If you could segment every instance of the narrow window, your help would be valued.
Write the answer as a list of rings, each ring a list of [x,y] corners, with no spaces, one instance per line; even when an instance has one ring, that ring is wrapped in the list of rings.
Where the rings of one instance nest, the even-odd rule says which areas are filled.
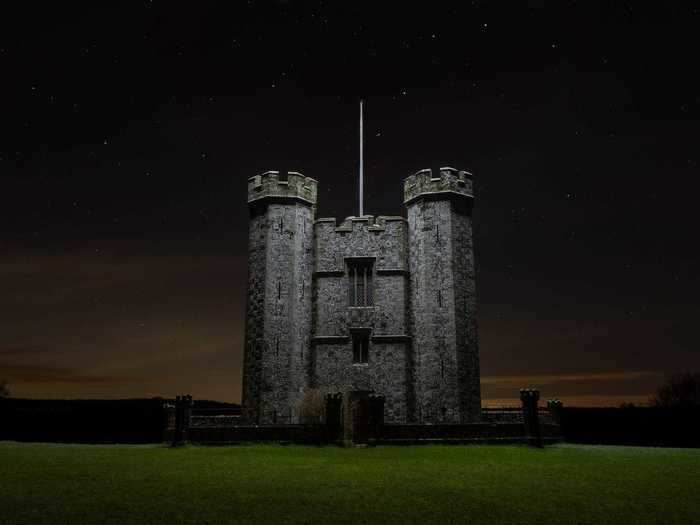
[[[349,276],[349,288],[348,286],[349,294],[349,306],[356,306],[355,278],[355,268],[350,265],[348,274]]]
[[[280,356],[279,355],[279,340],[280,339],[276,338],[276,357]]]
[[[357,307],[372,306],[373,302],[372,269],[372,262],[362,261],[350,261],[348,264],[348,274],[349,306]]]
[[[281,216],[279,219],[279,231],[282,232],[283,228],[283,219]]]
[[[372,278],[372,266],[368,265],[366,268],[365,280],[366,300],[366,306],[373,306]]]
[[[282,282],[278,281],[278,300],[282,299],[281,298],[281,283]]]
[[[354,333],[353,336],[353,364],[364,364],[368,363],[369,335],[368,333]]]
[[[441,290],[438,289],[437,292],[437,298],[438,306],[441,307],[442,307],[442,295]]]
[[[356,273],[356,287],[357,293],[356,302],[356,306],[365,306],[366,304],[365,286],[366,280],[366,267],[360,267]]]
[[[439,244],[440,242],[440,238],[439,223],[436,223],[436,243]]]
[[[441,376],[444,381],[445,375],[445,373],[444,360],[445,359],[441,358]]]

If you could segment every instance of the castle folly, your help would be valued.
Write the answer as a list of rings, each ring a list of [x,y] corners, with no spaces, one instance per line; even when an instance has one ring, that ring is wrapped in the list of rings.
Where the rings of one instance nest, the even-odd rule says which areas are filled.
[[[243,414],[252,424],[299,423],[301,401],[311,392],[371,392],[385,397],[385,420],[390,423],[473,422],[480,418],[480,387],[476,311],[475,270],[472,233],[473,181],[470,173],[449,168],[422,170],[404,180],[404,199],[408,217],[378,216],[350,217],[338,226],[333,218],[315,219],[317,181],[291,171],[283,181],[275,170],[248,179],[249,230],[249,260],[243,388]]]

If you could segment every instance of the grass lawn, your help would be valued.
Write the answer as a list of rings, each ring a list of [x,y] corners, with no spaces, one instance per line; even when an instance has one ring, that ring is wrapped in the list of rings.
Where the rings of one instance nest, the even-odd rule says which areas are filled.
[[[700,523],[700,450],[561,445],[540,450],[519,446],[443,446],[352,448],[258,445],[223,447],[187,447],[175,449],[159,446],[24,444],[0,442],[0,524],[75,523],[119,524],[138,523],[333,523],[606,523]]]

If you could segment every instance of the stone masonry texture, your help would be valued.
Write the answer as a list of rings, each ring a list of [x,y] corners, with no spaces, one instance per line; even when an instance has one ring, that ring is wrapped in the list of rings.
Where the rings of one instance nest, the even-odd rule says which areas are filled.
[[[469,173],[448,168],[421,171],[405,179],[404,196],[408,218],[385,216],[351,217],[339,224],[332,218],[315,219],[317,181],[291,171],[285,179],[277,172],[268,172],[249,179],[248,200],[250,212],[248,282],[243,388],[243,414],[252,424],[298,423],[300,404],[309,389],[330,393],[356,391],[383,395],[386,423],[453,423],[479,421],[481,407],[476,311],[476,291],[472,228],[473,182]],[[350,306],[351,268],[358,264],[368,268],[371,300],[367,306]],[[368,338],[368,362],[353,363],[353,337]]]

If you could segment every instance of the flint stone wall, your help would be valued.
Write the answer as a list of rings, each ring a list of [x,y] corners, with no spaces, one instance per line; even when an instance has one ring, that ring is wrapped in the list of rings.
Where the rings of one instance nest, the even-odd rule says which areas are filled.
[[[406,179],[403,193],[409,217],[352,217],[338,225],[334,219],[314,219],[317,181],[292,172],[282,181],[276,171],[250,178],[248,192],[250,212],[248,296],[243,390],[244,420],[258,424],[299,423],[299,406],[307,389],[369,391],[385,396],[387,423],[452,423],[478,421],[480,413],[480,399],[475,277],[471,216],[473,188],[471,174],[443,167],[436,173],[425,169]],[[364,307],[350,306],[348,263],[355,259],[372,263],[372,305]],[[369,363],[353,364],[352,336],[358,330],[369,334]]]
[[[408,371],[410,340],[408,335],[407,280],[407,227],[405,219],[398,217],[367,217],[350,218],[337,227],[335,219],[319,219],[315,225],[315,249],[314,356],[312,370],[314,386],[334,389],[338,391],[357,390],[378,392],[386,397],[386,416],[388,421],[406,421],[408,400],[412,395]],[[347,260],[354,258],[372,259],[373,263],[372,282],[372,307],[353,307],[349,306]],[[352,333],[353,329],[364,329],[370,331],[369,359],[367,364],[353,364]]]
[[[312,279],[312,234],[313,208],[300,202],[282,203],[271,201],[257,206],[252,211],[249,233],[249,274],[243,394],[245,420],[263,424],[277,423],[280,417],[291,423],[298,419],[298,408],[308,382],[307,375],[310,359],[309,351],[311,331]]]
[[[417,402],[417,417],[420,422],[441,422],[462,423],[478,421],[480,417],[480,385],[477,335],[476,330],[476,294],[471,212],[471,186],[467,186],[466,179],[455,179],[451,171],[443,171],[440,178],[428,178],[430,173],[418,172],[414,181],[407,179],[405,187],[405,198],[408,207],[411,290],[411,314],[414,354],[414,379]]]

